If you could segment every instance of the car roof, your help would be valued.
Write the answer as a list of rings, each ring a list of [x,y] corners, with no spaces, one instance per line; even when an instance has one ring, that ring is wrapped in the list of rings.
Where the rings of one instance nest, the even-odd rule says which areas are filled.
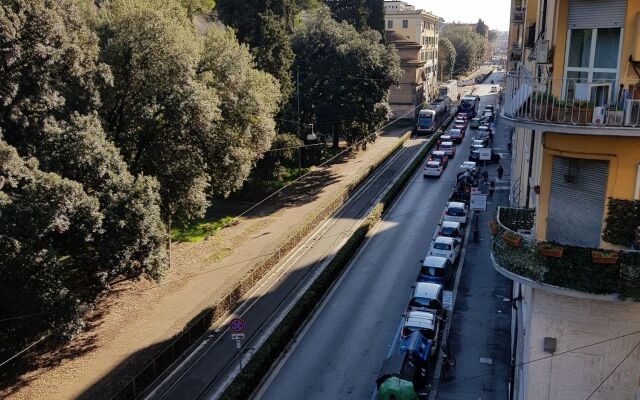
[[[447,221],[443,221],[442,223],[442,227],[455,228],[460,228],[461,224],[459,222]]]
[[[435,154],[442,155],[446,155],[444,151],[439,150],[435,150],[430,154],[435,155]]]
[[[450,244],[453,244],[454,240],[454,239],[449,237],[443,236],[437,236],[435,240],[435,242]]]
[[[455,131],[456,132],[461,132],[461,130],[457,128],[452,128],[451,130],[450,128],[450,133],[451,133]]]
[[[414,290],[413,297],[437,298],[439,293],[443,289],[442,285],[436,283],[428,282],[418,282]]]
[[[465,206],[465,204],[461,202],[448,202],[447,205],[447,207],[451,207],[464,208]]]
[[[407,315],[405,321],[404,326],[406,326],[423,329],[435,330],[435,322],[436,318],[434,314],[429,312],[421,311],[410,311]]]
[[[462,165],[467,166],[476,166],[477,164],[476,162],[472,161],[464,161],[462,164]]]
[[[441,166],[441,162],[438,160],[429,160],[426,165],[429,166],[434,166],[439,167]]]
[[[437,256],[427,256],[423,261],[423,266],[425,267],[444,268],[448,260],[446,258]]]
[[[448,145],[453,146],[453,142],[449,141],[445,141],[440,144],[442,145]]]

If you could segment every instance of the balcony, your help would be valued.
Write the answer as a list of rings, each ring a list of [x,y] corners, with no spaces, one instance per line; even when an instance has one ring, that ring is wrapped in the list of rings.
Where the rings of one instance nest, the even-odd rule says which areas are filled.
[[[535,210],[499,207],[496,221],[492,222],[492,255],[495,269],[504,276],[524,285],[566,296],[611,301],[625,300],[640,301],[640,251],[609,251],[537,241],[530,233],[534,226]]]
[[[525,8],[523,7],[514,7],[513,11],[512,22],[514,24],[522,24],[524,23],[525,15]]]
[[[503,116],[508,124],[544,131],[585,135],[640,136],[640,81],[600,80],[589,82],[584,79],[558,79],[533,77],[529,75],[510,73],[505,80]]]

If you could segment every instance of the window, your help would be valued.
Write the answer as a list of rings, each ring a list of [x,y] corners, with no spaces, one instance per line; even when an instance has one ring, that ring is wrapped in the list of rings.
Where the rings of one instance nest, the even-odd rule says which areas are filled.
[[[576,95],[585,97],[585,91],[576,89],[577,85],[583,88],[585,83],[607,83],[611,85],[602,87],[596,90],[592,90],[589,98],[582,98],[578,100],[588,100],[600,105],[608,104],[616,98],[619,58],[620,60],[621,28],[589,28],[585,29],[569,29],[566,57],[566,64],[564,92],[565,98],[569,100],[576,99]]]
[[[408,27],[408,20],[403,20],[402,23],[402,28],[407,29]]]
[[[393,20],[388,20],[387,23],[387,28],[389,29],[393,29]]]

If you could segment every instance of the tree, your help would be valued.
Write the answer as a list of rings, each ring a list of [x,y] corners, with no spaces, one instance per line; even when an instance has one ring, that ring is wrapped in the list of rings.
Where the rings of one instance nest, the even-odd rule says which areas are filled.
[[[211,12],[215,6],[215,0],[180,0],[181,4],[186,8],[189,16],[194,16],[200,14],[207,14]]]
[[[278,110],[280,94],[278,84],[271,75],[253,68],[252,57],[248,47],[238,43],[232,31],[212,27],[205,38],[203,54],[198,67],[199,78],[208,89],[219,93],[220,103],[219,107],[224,119],[216,121],[214,130],[210,132],[204,147],[213,193],[217,195],[227,195],[234,190],[239,189],[258,159],[270,148],[275,135],[275,126],[274,117]]]
[[[370,28],[375,30],[379,32],[384,40],[385,34],[385,19],[384,0],[367,0],[367,7],[368,11],[367,24]]]
[[[289,36],[293,31],[296,19],[297,11],[296,2],[292,0],[251,0],[247,1],[225,0],[218,0],[217,9],[220,17],[226,25],[234,28],[238,40],[243,43],[248,44],[255,58],[258,68],[271,74],[280,82],[282,94],[282,101],[286,101],[293,91],[293,84],[291,78],[292,53]]]
[[[441,37],[438,42],[438,63],[441,67],[441,70],[443,73],[442,79],[443,81],[450,78],[454,72],[454,68],[456,61],[456,50],[450,40],[445,37]]]
[[[372,29],[378,31],[384,39],[385,29],[384,0],[324,0],[324,2],[329,8],[334,19],[340,22],[344,21],[356,27],[357,31],[362,31],[366,29]]]
[[[482,64],[485,55],[486,43],[486,38],[475,32],[471,31],[465,27],[454,25],[446,25],[440,38],[448,38],[455,48],[456,52],[456,57],[454,69],[456,71],[464,72],[473,69]]]
[[[399,57],[395,51],[381,43],[380,33],[372,30],[366,30],[360,33],[351,25],[334,21],[327,8],[321,8],[309,14],[307,22],[295,32],[292,41],[295,57],[294,67],[300,74],[301,121],[308,124],[317,122],[332,123],[334,135],[334,146],[339,135],[344,135],[350,144],[365,138],[371,142],[376,138],[372,134],[388,116],[387,96],[390,85],[400,79]]]
[[[476,25],[475,32],[484,37],[487,37],[488,35],[488,26],[484,23],[482,19],[479,19]]]

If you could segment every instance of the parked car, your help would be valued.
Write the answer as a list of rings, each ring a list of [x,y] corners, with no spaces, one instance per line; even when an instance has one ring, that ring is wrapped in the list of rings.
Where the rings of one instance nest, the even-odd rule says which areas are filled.
[[[447,221],[443,221],[439,229],[437,235],[442,236],[462,239],[463,229],[460,223],[458,222]]]
[[[474,139],[472,143],[472,147],[488,147],[488,138],[484,138],[480,139]]]
[[[466,126],[464,124],[454,123],[452,126],[453,129],[464,130],[466,129]]]
[[[460,241],[456,238],[447,237],[443,236],[437,236],[433,241],[430,248],[429,255],[434,256],[438,256],[446,258],[452,263],[455,263],[460,253],[461,245]]]
[[[449,157],[447,155],[444,151],[436,150],[429,155],[428,161],[435,160],[441,160],[444,168],[448,165],[448,161]]]
[[[460,129],[466,129],[467,123],[467,122],[466,118],[456,118],[453,123],[454,127],[458,126],[462,128],[457,128]]]
[[[473,173],[474,172],[477,170],[477,163],[472,161],[464,161],[460,166],[459,170],[462,172],[469,171]]]
[[[478,139],[487,138],[489,137],[490,129],[488,126],[483,125],[481,126],[480,126],[476,132],[475,137]]]
[[[415,286],[409,302],[406,309],[406,313],[413,311],[421,311],[433,313],[437,316],[442,317],[443,311],[442,302],[443,304],[443,286],[440,284],[429,282],[418,282]]]
[[[460,119],[466,122],[468,119],[468,117],[466,113],[458,113],[457,115],[456,113],[455,119]]]
[[[453,142],[449,141],[447,142],[442,142],[438,145],[437,150],[445,152],[449,158],[451,158],[455,157],[456,152],[456,148]]]
[[[469,124],[470,128],[475,129],[476,129],[480,126],[481,120],[480,118],[472,118]]]
[[[419,273],[417,279],[418,282],[432,282],[446,285],[452,277],[453,266],[447,258],[435,256],[427,256],[422,262],[422,265]]]
[[[495,122],[494,121],[494,117],[493,112],[489,111],[485,111],[483,114],[483,118],[487,118],[489,123]]]
[[[449,136],[453,142],[457,144],[461,143],[464,138],[464,131],[460,129],[456,128],[449,130]]]
[[[437,143],[448,142],[453,140],[450,134],[443,134],[445,135],[441,135]]]
[[[444,221],[449,221],[458,222],[465,226],[467,219],[468,213],[468,209],[465,203],[457,202],[448,202],[444,214]]]
[[[401,339],[405,339],[414,332],[420,332],[424,337],[432,342],[431,355],[434,355],[437,347],[437,343],[439,335],[440,321],[435,314],[429,312],[419,311],[412,311],[405,314],[401,335]]]
[[[443,174],[444,166],[442,160],[430,160],[425,163],[423,170],[423,177],[427,178],[428,177],[439,177]]]

